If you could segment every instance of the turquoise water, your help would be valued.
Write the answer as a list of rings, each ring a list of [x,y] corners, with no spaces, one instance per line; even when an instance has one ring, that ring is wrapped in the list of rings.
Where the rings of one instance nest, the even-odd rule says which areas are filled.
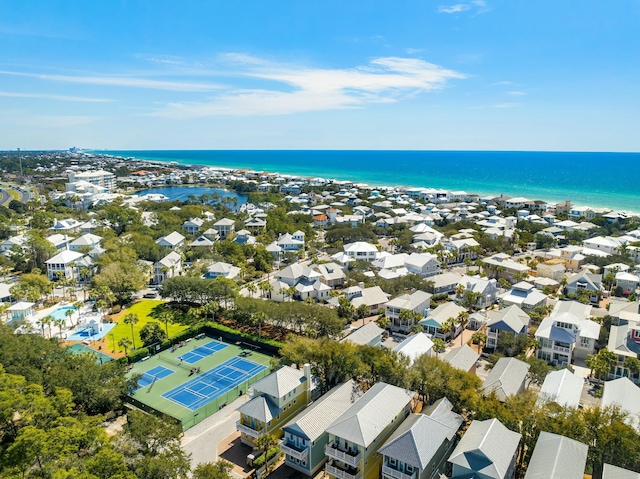
[[[265,151],[170,150],[172,151],[101,151],[97,153],[162,161],[176,161],[181,164],[253,169],[314,177],[320,177],[363,182],[373,185],[400,185],[464,190],[471,193],[518,196],[557,202],[570,199],[576,204],[640,211],[640,153],[461,151]]]
[[[77,310],[74,307],[70,306],[64,306],[58,308],[49,315],[56,319],[62,319],[67,320],[66,311],[71,310],[74,314]]]
[[[230,191],[218,188],[211,188],[195,186],[170,186],[168,187],[157,187],[140,191],[135,194],[139,195],[143,195],[151,193],[156,194],[162,194],[168,197],[169,201],[179,200],[180,201],[185,201],[191,196],[199,197],[204,194],[217,194],[223,198],[236,198],[238,201],[237,206],[244,204],[247,200],[247,196]]]
[[[90,353],[96,355],[96,362],[101,364],[112,361],[114,359],[109,356],[100,352],[94,350],[81,344],[74,344],[66,349],[75,354]]]

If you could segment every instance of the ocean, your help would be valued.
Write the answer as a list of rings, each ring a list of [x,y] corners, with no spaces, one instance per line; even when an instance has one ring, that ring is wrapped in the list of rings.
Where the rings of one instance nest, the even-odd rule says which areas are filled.
[[[239,150],[228,151],[216,150],[144,150],[132,151],[99,150],[93,153],[170,162],[175,161],[181,164],[248,169],[306,176],[356,181],[372,185],[429,187],[463,191],[485,195],[499,195],[520,196],[552,202],[570,200],[576,205],[640,211],[640,153],[465,151],[428,151],[296,150],[273,151]]]

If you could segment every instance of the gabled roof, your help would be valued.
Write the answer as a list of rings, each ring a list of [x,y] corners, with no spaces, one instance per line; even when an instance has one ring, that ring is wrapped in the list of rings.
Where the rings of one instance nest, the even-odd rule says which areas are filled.
[[[603,408],[616,405],[622,410],[628,413],[629,424],[640,430],[640,388],[633,383],[630,379],[623,377],[605,383],[601,406]]]
[[[403,463],[411,465],[421,471],[425,470],[445,441],[449,440],[455,433],[462,422],[461,416],[457,427],[453,427],[424,414],[411,414],[405,420],[380,448],[377,452],[395,459]]]
[[[156,243],[160,243],[164,241],[165,242],[170,244],[173,246],[175,246],[179,244],[186,239],[185,238],[185,237],[179,233],[175,231],[168,235],[160,238],[156,240]]]
[[[461,466],[466,469],[480,473],[485,477],[500,479],[505,478],[517,449],[521,435],[507,428],[496,418],[483,421],[474,420],[456,447],[449,459],[450,463]]]
[[[418,333],[409,336],[394,348],[393,351],[402,354],[408,358],[411,364],[419,357],[430,352],[433,346],[433,342],[426,333]]]
[[[582,479],[586,463],[588,451],[588,446],[575,440],[555,434],[543,431],[540,434],[537,441],[526,472],[525,479]]]
[[[364,393],[358,386],[355,381],[351,380],[332,389],[282,427],[283,430],[287,431],[311,441],[315,440],[322,435],[327,427],[357,401]]]
[[[235,220],[230,219],[226,218],[223,218],[214,223],[214,226],[231,226],[235,225]]]
[[[632,471],[608,464],[604,464],[602,479],[640,479],[640,474]]]
[[[360,345],[364,345],[368,344],[377,337],[381,337],[384,330],[378,326],[375,322],[372,321],[360,327],[350,334],[339,341],[348,341]]]
[[[89,233],[88,233],[81,236],[70,243],[70,246],[93,246],[101,241],[102,237]]]
[[[524,333],[529,324],[530,320],[530,316],[515,304],[497,311],[490,311],[488,314],[489,320],[487,324],[488,328],[494,328],[503,331],[508,331],[517,334]]]
[[[175,266],[175,265],[180,263],[182,259],[180,255],[174,251],[172,251],[164,257],[158,261],[158,264],[169,267]]]
[[[462,312],[466,311],[466,309],[452,302],[447,302],[440,305],[430,312],[428,316],[419,322],[420,324],[439,327],[450,318],[456,318]]]
[[[410,405],[415,393],[411,391],[381,382],[378,382],[370,389],[353,405],[327,428],[326,432],[361,446],[368,447],[388,426],[391,421]]]
[[[236,410],[240,413],[266,423],[272,420],[280,414],[280,409],[273,402],[270,398],[263,396],[256,396],[241,406]]]
[[[483,383],[482,387],[483,395],[487,396],[493,392],[495,392],[498,398],[503,401],[509,396],[518,394],[524,382],[530,366],[529,364],[514,358],[503,358],[498,360]]]
[[[296,369],[290,366],[284,366],[276,371],[258,381],[251,386],[255,394],[265,394],[276,398],[280,398],[306,382],[304,371]]]
[[[404,294],[390,300],[387,304],[387,306],[413,311],[418,308],[426,302],[429,301],[432,296],[432,294],[419,290],[417,290],[410,294]],[[418,312],[423,313],[423,311],[416,311]]]
[[[440,356],[440,359],[448,363],[454,367],[468,372],[473,368],[480,356],[480,354],[468,345],[466,344],[462,346],[453,348]]]
[[[189,244],[189,246],[195,247],[202,246],[211,246],[215,243],[205,236],[200,236]]]
[[[563,407],[578,407],[583,387],[584,380],[580,377],[575,375],[567,369],[562,369],[548,373],[540,390],[539,395],[539,400],[546,400],[554,402]]]
[[[47,264],[68,264],[74,262],[78,260],[84,256],[83,254],[76,251],[66,250],[54,256],[45,262]]]

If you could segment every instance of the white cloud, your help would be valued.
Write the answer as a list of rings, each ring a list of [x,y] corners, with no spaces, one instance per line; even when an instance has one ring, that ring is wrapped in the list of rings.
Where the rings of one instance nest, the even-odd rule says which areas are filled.
[[[95,116],[81,115],[29,115],[9,116],[4,114],[0,116],[0,124],[5,123],[11,126],[16,126],[32,128],[40,128],[44,129],[59,128],[63,129],[93,123],[101,119]]]
[[[457,13],[469,10],[472,8],[469,4],[456,4],[454,5],[449,6],[445,6],[443,5],[439,6],[438,11],[440,13],[449,13],[447,14]]]
[[[499,81],[491,84],[491,86],[497,86],[510,85],[513,83],[510,81]]]
[[[288,64],[281,64],[250,56],[234,53],[223,55],[223,60],[240,69],[236,74],[241,77],[272,81],[279,84],[279,88],[232,89],[199,102],[170,103],[163,109],[153,112],[154,116],[173,118],[186,118],[228,115],[240,116],[251,115],[279,115],[310,111],[361,108],[369,104],[396,102],[420,93],[441,89],[450,79],[464,79],[466,75],[415,58],[383,57],[374,59],[365,66],[343,69],[328,69],[304,67]]]
[[[115,86],[175,91],[188,92],[202,92],[213,91],[222,87],[220,85],[179,81],[173,81],[155,80],[130,76],[79,76],[48,74],[40,74],[6,71],[0,71],[0,74],[27,77],[66,83],[85,84],[104,86]]]
[[[420,48],[406,48],[405,51],[406,53],[411,55],[420,53],[424,51],[424,49]]]
[[[493,108],[500,108],[504,109],[511,108],[516,108],[522,106],[522,103],[508,102],[506,103],[501,103],[492,105]]]
[[[528,94],[526,92],[518,91],[510,91],[506,93],[511,96],[524,96]]]
[[[96,103],[111,102],[115,100],[100,98],[81,97],[73,96],[49,94],[31,93],[24,93],[0,91],[0,97],[24,98],[45,99],[72,102],[83,102]]]
[[[468,11],[473,11],[474,15],[479,15],[487,12],[491,10],[487,5],[485,0],[471,0],[467,3],[461,3],[450,5],[439,5],[437,12],[440,13],[453,14]]]

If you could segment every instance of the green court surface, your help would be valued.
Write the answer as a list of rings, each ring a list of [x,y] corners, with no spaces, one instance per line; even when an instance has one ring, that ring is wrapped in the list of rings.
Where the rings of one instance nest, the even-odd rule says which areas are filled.
[[[169,349],[134,364],[129,375],[143,375],[139,383],[140,388],[130,396],[132,404],[145,410],[151,408],[178,419],[185,430],[200,422],[247,391],[250,385],[269,374],[271,357],[243,344],[222,343],[216,338],[206,336],[198,339],[191,339],[175,350]],[[243,381],[232,382],[231,386],[224,387],[224,378],[215,378],[215,372],[226,364],[237,363],[240,368],[250,371],[250,364],[255,363],[257,373]],[[193,397],[193,405],[203,405],[193,411],[176,397],[184,398],[188,393],[204,396],[198,403]],[[200,368],[200,372],[191,372],[196,368]],[[217,386],[219,393],[213,391]]]

